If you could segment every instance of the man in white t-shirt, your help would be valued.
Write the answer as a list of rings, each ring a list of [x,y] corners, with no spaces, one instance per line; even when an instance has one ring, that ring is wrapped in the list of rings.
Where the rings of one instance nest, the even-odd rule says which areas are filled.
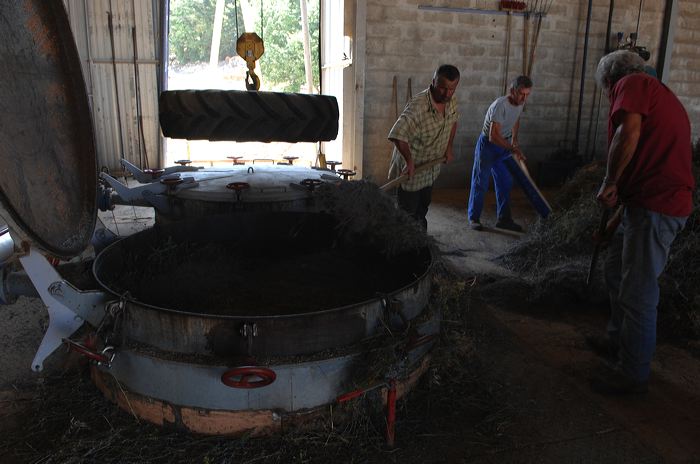
[[[529,77],[522,75],[512,81],[508,95],[500,97],[491,104],[486,114],[482,131],[476,144],[468,208],[468,216],[470,227],[474,230],[483,230],[480,220],[485,195],[488,190],[490,179],[493,175],[497,204],[497,218],[496,227],[521,232],[523,228],[513,221],[510,208],[510,194],[512,186],[512,177],[503,161],[509,157],[514,156],[521,160],[526,159],[518,146],[519,119],[525,102],[530,94],[533,84]]]

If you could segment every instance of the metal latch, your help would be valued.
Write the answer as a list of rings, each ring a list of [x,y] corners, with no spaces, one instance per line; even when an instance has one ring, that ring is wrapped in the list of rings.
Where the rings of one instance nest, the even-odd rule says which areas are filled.
[[[258,334],[258,329],[257,324],[253,323],[244,323],[240,330],[242,336],[247,339],[247,353],[249,357],[253,357],[252,356],[253,337],[256,337]]]

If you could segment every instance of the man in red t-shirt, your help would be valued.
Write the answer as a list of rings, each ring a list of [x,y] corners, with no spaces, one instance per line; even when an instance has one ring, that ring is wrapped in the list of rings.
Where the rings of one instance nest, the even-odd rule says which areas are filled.
[[[607,339],[589,338],[589,342],[597,351],[609,354],[614,364],[605,365],[593,379],[592,387],[601,393],[616,394],[642,393],[647,391],[650,372],[650,363],[656,347],[656,324],[659,295],[658,279],[665,266],[671,244],[683,227],[692,209],[692,194],[695,186],[691,168],[692,153],[690,123],[685,109],[671,90],[655,78],[644,73],[644,62],[636,53],[620,50],[602,57],[595,74],[599,86],[606,91],[610,99],[607,172],[596,198],[606,209],[622,205],[608,225],[610,240],[605,266],[605,279],[609,292],[611,308]]]

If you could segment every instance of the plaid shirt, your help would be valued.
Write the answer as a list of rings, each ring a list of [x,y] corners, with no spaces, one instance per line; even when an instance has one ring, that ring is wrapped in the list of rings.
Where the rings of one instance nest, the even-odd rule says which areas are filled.
[[[429,88],[414,96],[389,132],[388,138],[408,142],[415,167],[432,160],[444,157],[447,149],[453,124],[458,120],[459,116],[455,99],[453,97],[446,105],[444,115],[440,114],[433,106]],[[431,168],[417,173],[409,180],[402,182],[401,186],[404,191],[417,191],[433,184],[440,172],[440,164]],[[396,147],[393,149],[389,177],[396,168],[401,172],[405,169],[406,163],[403,157]]]

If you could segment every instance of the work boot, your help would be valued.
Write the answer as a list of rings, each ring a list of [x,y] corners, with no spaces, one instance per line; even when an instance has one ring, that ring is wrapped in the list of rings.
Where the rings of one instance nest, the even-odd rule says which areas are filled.
[[[609,361],[616,361],[619,347],[617,343],[613,342],[608,336],[592,335],[585,338],[586,343],[592,350],[595,354]]]
[[[479,220],[469,220],[469,227],[473,230],[477,231],[481,231],[483,230],[483,226],[480,222]]]
[[[596,392],[606,395],[628,395],[643,394],[648,392],[648,381],[641,382],[636,381],[627,375],[617,366],[611,366],[604,363],[591,378],[591,388]]]
[[[523,232],[523,228],[518,224],[514,222],[511,218],[506,218],[497,220],[495,227],[516,232]]]

